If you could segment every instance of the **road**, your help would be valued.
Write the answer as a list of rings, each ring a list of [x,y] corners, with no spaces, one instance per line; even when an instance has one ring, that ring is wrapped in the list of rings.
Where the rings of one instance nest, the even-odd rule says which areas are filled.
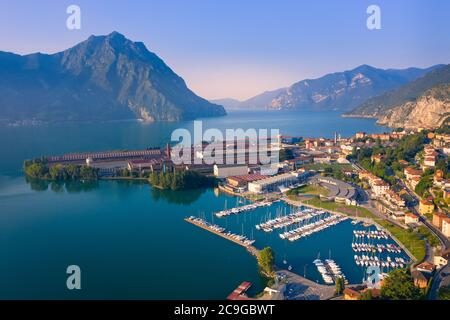
[[[412,211],[419,216],[420,221],[434,234],[438,237],[441,242],[442,245],[444,250],[450,249],[450,242],[448,238],[444,236],[438,228],[437,228],[424,217],[423,216],[419,214],[418,209],[419,198],[417,194],[406,185],[403,181],[399,179],[407,192],[414,199],[415,205],[408,208]]]
[[[419,201],[418,195],[412,190],[401,180],[400,180],[405,189],[408,193],[414,200],[414,205],[410,207],[410,210],[419,216],[420,221],[439,239],[443,247],[443,250],[447,250],[450,249],[450,240],[442,234],[440,230],[437,228],[424,217],[419,214],[417,209]],[[432,300],[436,300],[438,297],[438,291],[441,283],[444,278],[442,274],[450,274],[450,265],[448,264],[439,270],[437,270],[433,278],[433,282],[430,291],[428,299]],[[429,260],[432,258],[429,253],[430,249],[427,249],[427,255],[426,259]]]
[[[437,236],[441,243],[444,250],[450,250],[450,240],[442,234],[440,230],[437,228],[424,217],[418,213],[418,207],[420,198],[418,196],[414,191],[410,189],[408,185],[401,179],[397,179],[400,185],[406,190],[413,200],[412,206],[408,207],[412,212],[419,216],[420,221],[428,228],[430,232]],[[444,277],[441,275],[446,274],[450,274],[450,265],[448,264],[436,272],[430,292],[429,299],[433,300],[437,299],[437,294],[441,283]],[[427,244],[426,257],[427,262],[432,259],[431,248]],[[369,199],[363,206],[365,207],[375,214],[376,214],[377,210],[370,210],[371,201]],[[362,169],[357,163],[352,162],[353,167],[358,170]]]
[[[442,268],[435,273],[434,278],[430,292],[429,297],[427,297],[431,300],[437,300],[438,298],[438,292],[440,285],[440,284],[445,277],[442,275],[445,274],[447,278],[448,276],[449,278],[450,270],[450,265],[446,265],[446,266]]]

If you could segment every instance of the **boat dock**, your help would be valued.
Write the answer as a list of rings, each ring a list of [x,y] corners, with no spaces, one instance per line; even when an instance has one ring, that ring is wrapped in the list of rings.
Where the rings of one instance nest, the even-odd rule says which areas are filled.
[[[258,202],[242,206],[229,209],[218,212],[214,214],[218,217],[223,217],[244,212],[249,211],[256,209],[260,207],[267,207],[271,205],[273,203],[266,201],[261,201],[263,202]]]
[[[256,229],[265,231],[266,232],[271,232],[275,229],[278,229],[289,226],[293,224],[300,223],[319,215],[320,215],[326,212],[322,211],[316,211],[313,209],[306,209],[295,213],[269,220],[263,223],[256,225]]]
[[[313,223],[305,225],[293,230],[285,232],[279,235],[281,239],[286,239],[290,241],[295,241],[300,239],[300,238],[308,236],[323,230],[340,223],[341,222],[347,220],[347,217],[343,216],[330,215],[329,217],[325,218]]]
[[[245,294],[247,290],[251,287],[252,284],[249,282],[243,282],[225,299],[230,300],[254,300],[250,298]]]
[[[255,240],[248,240],[245,236],[233,234],[229,232],[225,232],[225,229],[216,225],[210,224],[204,220],[192,216],[184,219],[185,221],[194,225],[210,232],[244,247],[253,255],[257,257],[259,256],[259,250],[252,246]]]

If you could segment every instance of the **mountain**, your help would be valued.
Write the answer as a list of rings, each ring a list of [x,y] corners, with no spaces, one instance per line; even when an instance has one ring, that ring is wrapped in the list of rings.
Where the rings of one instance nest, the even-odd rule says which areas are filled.
[[[427,90],[415,99],[411,101],[408,101],[386,111],[383,115],[379,116],[378,124],[379,124],[391,127],[399,127],[411,129],[416,128],[430,128],[432,129],[440,127],[450,116],[450,83],[439,85]]]
[[[228,110],[239,109],[239,107],[240,103],[242,102],[236,99],[228,98],[223,98],[225,99],[220,99],[210,100],[210,102],[216,104],[224,106],[225,109]]]
[[[149,51],[142,42],[132,42],[119,33],[114,32],[106,36],[91,36],[85,41],[65,51],[51,55],[38,53],[24,56],[0,51],[0,120],[24,120],[33,119],[47,121],[103,120],[138,118],[150,121],[174,121],[213,116],[221,116],[227,114],[222,106],[210,103],[189,90],[183,79],[176,74],[155,54]]]
[[[384,115],[389,110],[405,103],[414,101],[426,91],[441,84],[450,83],[450,65],[441,65],[415,80],[407,84],[396,89],[368,100],[350,112],[345,115],[348,116],[361,117],[359,116],[377,118]]]
[[[317,79],[307,79],[296,83],[278,93],[265,107],[278,110],[285,109],[301,109],[321,111],[324,110],[334,110],[347,111],[354,108],[370,98],[391,90],[418,78],[425,73],[433,69],[434,67],[425,69],[411,68],[401,70],[391,69],[379,69],[366,65],[362,65],[352,70],[329,74]]]
[[[244,109],[246,110],[267,109],[267,107],[273,99],[279,95],[285,88],[273,90],[271,91],[267,91],[248,99],[243,101],[227,98],[229,99],[221,99],[213,100],[210,102],[216,103],[222,105],[227,109],[232,110]]]
[[[274,90],[270,91],[266,91],[258,95],[244,101],[240,103],[240,108],[251,109],[267,109],[272,100],[276,98],[279,95],[287,89],[284,88]]]

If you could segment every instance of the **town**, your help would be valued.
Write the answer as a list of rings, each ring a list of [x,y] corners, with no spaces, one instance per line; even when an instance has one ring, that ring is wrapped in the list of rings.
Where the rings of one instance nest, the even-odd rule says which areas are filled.
[[[438,296],[440,287],[445,287],[449,285],[450,223],[449,209],[450,197],[450,133],[446,125],[436,130],[417,129],[408,131],[401,129],[382,134],[367,134],[359,131],[352,137],[342,137],[336,132],[332,138],[310,138],[278,135],[275,139],[268,139],[266,153],[279,153],[279,161],[270,165],[255,164],[248,161],[253,155],[259,160],[258,148],[252,155],[250,142],[245,140],[246,152],[238,153],[237,142],[216,144],[215,154],[231,155],[236,164],[213,164],[204,151],[208,143],[190,147],[192,163],[175,164],[172,160],[172,148],[168,143],[165,148],[78,153],[46,157],[25,161],[25,172],[30,178],[59,179],[136,179],[153,181],[152,177],[161,180],[164,175],[190,172],[215,179],[217,188],[222,192],[252,201],[250,205],[233,208],[215,214],[219,218],[251,210],[280,200],[290,204],[310,208],[260,224],[255,228],[266,232],[296,224],[298,228],[280,234],[280,238],[294,241],[333,226],[350,217],[355,224],[376,225],[381,235],[389,234],[398,244],[382,244],[352,243],[353,250],[365,252],[398,252],[405,250],[411,263],[400,257],[383,261],[373,257],[355,255],[355,264],[363,266],[371,265],[401,268],[409,264],[414,284],[432,297]],[[251,246],[255,242],[244,235],[227,234],[223,228],[191,216],[187,221],[251,249],[255,256],[259,257],[259,251]],[[367,286],[346,286],[344,299],[357,299],[367,292]],[[327,284],[337,282],[319,259],[317,263]],[[187,183],[184,188],[192,187]]]

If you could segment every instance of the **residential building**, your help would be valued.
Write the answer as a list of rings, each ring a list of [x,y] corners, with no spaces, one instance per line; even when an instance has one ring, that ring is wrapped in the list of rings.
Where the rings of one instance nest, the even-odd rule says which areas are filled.
[[[412,189],[414,190],[419,183],[421,179],[420,177],[413,177],[409,182]]]
[[[442,219],[442,228],[441,230],[445,237],[450,237],[450,218],[446,217]]]
[[[376,140],[379,139],[382,141],[386,141],[390,140],[391,136],[388,134],[384,133],[382,134],[371,134],[370,136],[371,138]]]
[[[340,147],[342,151],[342,152],[344,155],[348,155],[352,154],[353,150],[354,150],[354,146],[350,145],[346,145],[342,144]]]
[[[416,215],[412,213],[409,212],[405,214],[405,224],[418,224],[419,222],[419,217]]]
[[[380,163],[383,160],[384,156],[380,154],[376,154],[378,155],[372,155],[371,157],[371,161],[376,164]]]
[[[380,289],[373,288],[373,289],[368,288],[364,286],[359,285],[361,286],[346,287],[344,290],[344,300],[359,300],[363,294],[368,293],[366,292],[370,291],[372,298],[378,298],[382,295]]]
[[[421,170],[419,170],[409,167],[408,167],[404,169],[404,173],[406,177],[407,180],[411,180],[415,178],[419,178],[420,179],[423,173]]]
[[[377,197],[381,196],[390,188],[388,184],[381,179],[377,179],[379,180],[374,181],[372,185],[372,189],[374,193]]]
[[[421,215],[432,214],[434,210],[434,204],[428,200],[422,199],[419,204],[419,212]]]
[[[419,288],[424,289],[428,286],[428,283],[430,276],[428,273],[424,273],[418,270],[415,270],[411,272],[411,275],[413,279],[415,286]]]
[[[442,228],[442,221],[446,216],[442,213],[438,212],[434,212],[433,215],[432,224],[436,227],[440,229]]]
[[[391,190],[387,190],[385,194],[384,195],[386,199],[387,200],[393,205],[397,207],[405,207],[406,204],[404,199],[399,196],[395,191]]]
[[[435,267],[432,263],[425,261],[421,263],[416,267],[417,270],[422,272],[431,274],[435,271]]]
[[[325,164],[330,164],[331,162],[331,157],[329,156],[315,156],[314,159],[314,163]]]
[[[450,259],[450,250],[446,250],[448,251],[445,251],[440,254],[436,254],[434,255],[434,259],[433,261],[437,268],[440,268],[447,265],[449,263]]]
[[[436,158],[432,156],[428,156],[424,158],[424,163],[423,161],[424,167],[432,168],[435,167],[436,163]]]

